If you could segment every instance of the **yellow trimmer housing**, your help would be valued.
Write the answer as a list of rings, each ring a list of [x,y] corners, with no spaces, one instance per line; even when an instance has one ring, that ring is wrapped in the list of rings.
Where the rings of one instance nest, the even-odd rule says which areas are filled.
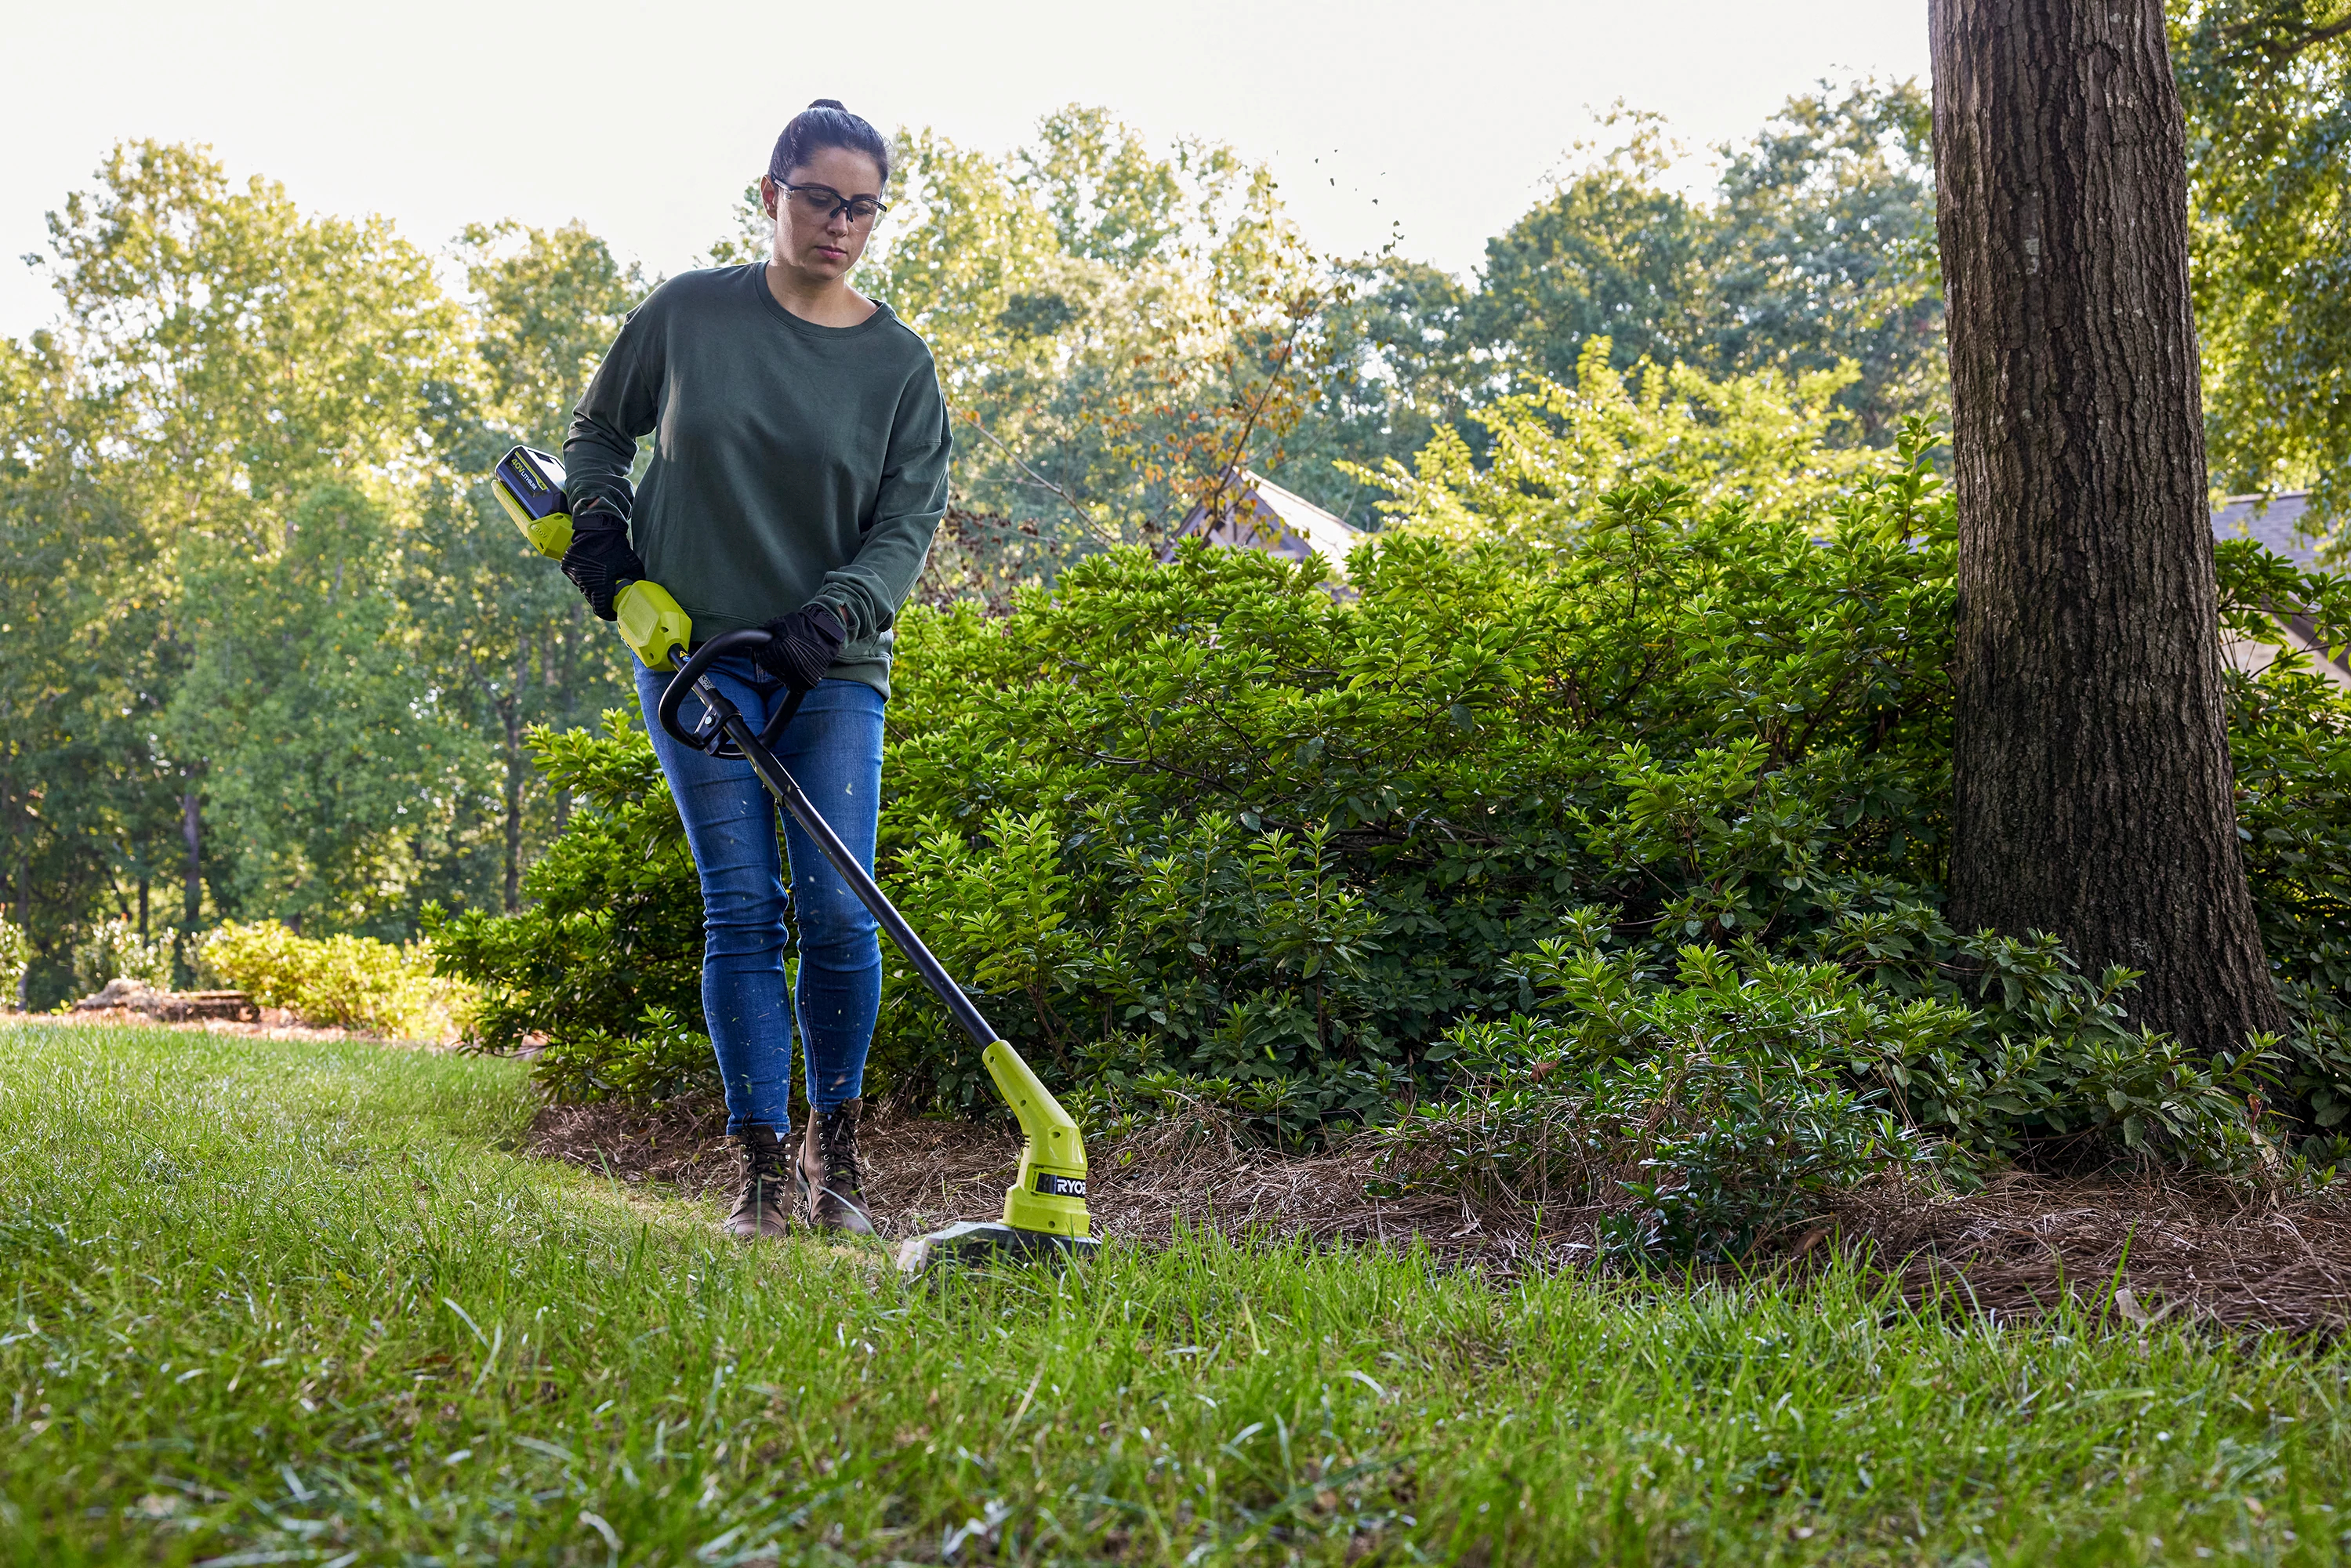
[[[674,597],[655,582],[641,580],[624,584],[614,595],[613,605],[618,627],[625,643],[651,670],[668,672],[675,667],[672,655],[691,646],[691,619]]]
[[[961,1222],[902,1242],[897,1254],[898,1268],[913,1275],[938,1264],[981,1264],[995,1259],[1057,1262],[1092,1255],[1101,1245],[1092,1235],[1086,1199],[1087,1164],[1080,1128],[1013,1048],[999,1038],[986,1047],[981,1057],[1001,1095],[1018,1119],[1023,1133],[1023,1148],[1013,1184],[1007,1188],[1001,1222]]]
[[[1014,1183],[1007,1188],[1002,1222],[1022,1230],[1044,1232],[1074,1239],[1089,1236],[1090,1221],[1085,1201],[1087,1165],[1080,1129],[1010,1044],[998,1040],[983,1051],[982,1058],[998,1091],[1019,1122],[1025,1143]]]
[[[559,561],[569,548],[573,528],[565,486],[567,476],[559,460],[549,454],[521,445],[510,449],[493,470],[492,489],[500,505],[538,554]],[[692,621],[674,597],[655,582],[639,581],[623,584],[614,595],[613,607],[622,639],[650,669],[665,672],[675,668],[672,652],[691,647]]]

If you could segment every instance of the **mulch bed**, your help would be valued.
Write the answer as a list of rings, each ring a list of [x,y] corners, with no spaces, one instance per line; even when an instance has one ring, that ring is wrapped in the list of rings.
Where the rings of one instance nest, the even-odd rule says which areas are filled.
[[[2068,1299],[2144,1325],[2175,1313],[2233,1327],[2277,1329],[2331,1336],[2351,1323],[2351,1203],[2341,1197],[2280,1197],[2209,1184],[2177,1186],[2155,1179],[2109,1181],[2011,1176],[1965,1197],[1933,1197],[1919,1192],[1858,1192],[1843,1215],[1853,1234],[1869,1237],[1878,1257],[1897,1260],[1905,1294],[1916,1301],[1940,1291],[2001,1315],[2029,1315]]]
[[[2058,1179],[2012,1175],[1965,1197],[1892,1185],[1855,1189],[1818,1224],[1781,1237],[1750,1266],[1805,1270],[1835,1255],[1861,1257],[1895,1280],[1913,1303],[1935,1298],[1999,1317],[2034,1316],[2068,1301],[2143,1324],[2172,1316],[2330,1337],[2351,1323],[2351,1202],[2338,1197],[2274,1197],[2217,1186],[2177,1186],[2148,1178]],[[1113,1239],[1163,1243],[1180,1225],[1322,1245],[1423,1244],[1445,1261],[1501,1277],[1593,1263],[1602,1208],[1534,1213],[1437,1193],[1385,1198],[1366,1194],[1376,1175],[1369,1152],[1345,1150],[1300,1158],[1238,1145],[1211,1121],[1175,1119],[1126,1137],[1089,1139],[1090,1207],[1097,1234]],[[869,1197],[893,1239],[964,1218],[994,1218],[1019,1151],[1016,1134],[975,1124],[883,1115],[864,1131]],[[703,1100],[649,1113],[611,1105],[546,1105],[534,1122],[528,1148],[631,1183],[661,1185],[722,1208],[734,1171],[719,1104]]]

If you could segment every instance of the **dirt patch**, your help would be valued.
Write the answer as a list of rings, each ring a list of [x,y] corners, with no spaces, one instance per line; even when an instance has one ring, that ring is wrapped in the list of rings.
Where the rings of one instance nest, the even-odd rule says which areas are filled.
[[[2034,1316],[2069,1299],[2142,1322],[2178,1313],[2231,1326],[2332,1334],[2351,1324],[2351,1203],[2338,1198],[2269,1199],[2219,1187],[2010,1176],[1959,1198],[1892,1186],[1855,1191],[1818,1224],[1782,1234],[1750,1266],[1808,1268],[1838,1254],[1867,1257],[1892,1274],[1914,1303],[1939,1294],[1998,1316]],[[1367,1151],[1291,1157],[1238,1146],[1213,1123],[1176,1119],[1128,1136],[1089,1140],[1090,1206],[1097,1233],[1113,1239],[1164,1241],[1181,1225],[1323,1244],[1422,1244],[1445,1260],[1500,1277],[1593,1263],[1602,1209],[1519,1211],[1437,1194],[1384,1198],[1368,1192],[1378,1174]],[[891,1238],[918,1233],[960,1218],[994,1218],[1019,1152],[1015,1134],[961,1122],[883,1115],[865,1133],[870,1196]],[[617,1106],[545,1106],[533,1126],[530,1149],[632,1182],[664,1184],[719,1211],[734,1173],[721,1108],[714,1099],[649,1113]]]

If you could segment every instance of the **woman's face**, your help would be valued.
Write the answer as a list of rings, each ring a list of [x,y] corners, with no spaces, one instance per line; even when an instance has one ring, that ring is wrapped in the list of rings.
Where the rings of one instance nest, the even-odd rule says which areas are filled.
[[[779,266],[816,280],[831,281],[843,277],[862,258],[873,221],[858,222],[841,204],[861,197],[882,200],[882,171],[869,155],[843,148],[824,148],[787,172],[788,190],[763,175],[760,188],[764,208],[775,221],[774,259]]]

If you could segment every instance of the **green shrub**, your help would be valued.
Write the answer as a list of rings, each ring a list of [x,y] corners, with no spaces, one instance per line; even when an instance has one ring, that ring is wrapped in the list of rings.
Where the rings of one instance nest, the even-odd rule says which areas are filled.
[[[2266,949],[2296,1027],[2288,1042],[2279,1087],[2315,1126],[2337,1135],[2351,1132],[2351,709],[2334,683],[2315,672],[2308,655],[2298,652],[2252,674],[2225,665],[2241,839]],[[2332,648],[2351,641],[2351,579],[2304,572],[2248,539],[2220,543],[2217,551],[2223,622],[2237,637],[2281,643],[2276,616],[2306,617]]]
[[[1374,1135],[1391,1191],[1436,1187],[1541,1206],[1614,1205],[1602,1228],[1611,1254],[1621,1261],[1737,1260],[1767,1237],[1816,1218],[1822,1195],[1882,1172],[1928,1167],[1935,1146],[1886,1109],[1876,1093],[1855,1092],[1821,1055],[1801,1014],[1761,1009],[1674,1033],[1656,1053],[1638,1061],[1575,1061],[1567,1031],[1526,1017],[1466,1028],[1456,1036],[1470,1061],[1456,1097],[1415,1106]]]
[[[87,994],[95,993],[114,978],[129,978],[159,989],[170,989],[172,977],[172,952],[176,934],[167,929],[151,937],[141,936],[134,923],[118,916],[98,925],[73,946],[73,965],[76,982]]]
[[[1516,1005],[1508,962],[1595,896],[1625,904],[1630,920],[1680,917],[1716,939],[1767,925],[1776,940],[1938,882],[1949,604],[1949,517],[1920,450],[1902,468],[1855,489],[1823,549],[1801,528],[1656,484],[1612,491],[1577,542],[1530,566],[1522,541],[1465,549],[1410,536],[1367,543],[1350,565],[1353,602],[1334,602],[1317,565],[1189,545],[1169,563],[1123,553],[1086,561],[1000,622],[968,612],[908,618],[893,705],[885,833],[907,912],[958,975],[979,975],[990,1021],[1030,1056],[1109,1080],[1154,1073],[1299,1084],[1289,1129],[1375,1110],[1382,1083],[1433,1074],[1428,1052],[1451,1024]],[[983,1097],[977,1074],[893,966],[892,1066],[954,1104]],[[1659,801],[1700,789],[1754,795],[1705,867],[1630,856]]]
[[[470,983],[479,998],[471,1038],[481,1050],[508,1052],[540,1034],[557,1050],[541,1060],[543,1075],[581,1073],[562,1082],[586,1082],[598,1051],[617,1051],[647,1016],[699,1020],[702,904],[684,832],[647,737],[624,714],[607,713],[603,733],[534,731],[529,742],[552,787],[571,790],[576,809],[563,835],[525,876],[528,908],[508,917],[472,909],[452,918],[429,906],[424,920],[441,973]]]
[[[626,1031],[585,1028],[549,1040],[534,1062],[535,1077],[551,1097],[560,1102],[587,1103],[613,1100],[653,1106],[687,1092],[716,1092],[721,1086],[711,1041],[705,1034],[689,1028],[670,1009],[649,1006]]]
[[[345,934],[320,939],[300,937],[277,922],[225,925],[204,937],[199,949],[201,965],[266,1007],[287,1009],[312,1024],[356,1029],[392,1038],[438,1040],[449,1038],[465,1026],[473,1003],[469,988],[437,977],[429,942],[401,946]]]
[[[4,917],[0,917],[0,1008],[22,1008],[24,1004],[24,978],[32,960],[34,949],[28,933]]]
[[[1660,973],[1638,943],[1606,950],[1619,925],[1614,911],[1577,910],[1569,933],[1525,955],[1518,973],[1543,1014],[1461,1026],[1444,1041],[1455,1058],[1456,1095],[1414,1108],[1379,1134],[1384,1162],[1403,1187],[1437,1186],[1531,1202],[1617,1203],[1604,1231],[1621,1259],[1735,1260],[1764,1235],[1807,1219],[1820,1194],[1887,1170],[1926,1166],[1964,1177],[1979,1158],[2071,1138],[2234,1173],[2259,1157],[2244,1100],[2262,1082],[2259,1050],[2217,1064],[2193,1060],[2171,1039],[2128,1029],[2118,1002],[2131,977],[2118,971],[2095,986],[2074,973],[2055,943],[1981,937],[1957,943],[1928,915],[1918,947],[1962,954],[1976,973],[1996,975],[1991,1007],[1968,1008],[1933,964],[1878,965],[1867,978],[1844,964],[1782,962],[1748,938],[1729,949],[1687,945]]]
[[[1338,601],[1321,565],[1188,543],[1165,563],[1132,551],[1091,558],[993,620],[972,607],[904,616],[888,726],[883,880],[998,1030],[1043,1068],[1109,1103],[1162,1084],[1208,1085],[1273,1138],[1388,1117],[1400,1094],[1455,1089],[1461,1027],[1548,1009],[1568,1030],[1573,965],[1613,966],[1635,1012],[1591,1060],[1665,1061],[1685,1014],[1720,1005],[1713,973],[1834,1001],[1850,1048],[1786,1045],[1788,1060],[1834,1060],[1854,1113],[1994,1156],[2031,1147],[2243,1165],[2249,1092],[2320,1110],[2351,1102],[2342,1011],[2351,986],[2339,869],[2351,862],[2351,708],[2292,666],[2231,680],[2231,732],[2252,787],[2242,808],[2263,930],[2303,1020],[2293,1037],[2206,1063],[2124,1024],[2129,974],[2078,977],[2052,942],[1952,933],[1941,919],[1949,787],[1953,538],[1950,505],[1916,428],[1898,453],[1807,519],[1712,504],[1664,482],[1611,490],[1576,524],[1468,544],[1396,533],[1363,545]],[[538,907],[506,920],[473,913],[442,928],[444,962],[485,986],[485,1041],[625,1040],[649,1007],[695,1019],[699,913],[691,866],[648,744],[616,716],[602,736],[540,737],[542,765],[586,805],[530,882]],[[874,1079],[904,1098],[956,1108],[990,1100],[973,1051],[893,954]],[[2223,550],[2223,603],[2241,620],[2280,594],[2274,559]],[[2291,585],[2331,607],[2331,579]]]
[[[2128,1026],[2121,1000],[2137,977],[2116,968],[2094,984],[2078,975],[2053,938],[1955,937],[1931,911],[1913,910],[1900,930],[1908,958],[1893,954],[1895,924],[1859,918],[1830,930],[1795,962],[1774,955],[1751,937],[1719,948],[1691,944],[1664,955],[1638,940],[1618,944],[1619,912],[1585,909],[1570,915],[1568,936],[1541,942],[1517,967],[1526,999],[1557,1017],[1549,1048],[1568,1063],[1649,1059],[1687,1040],[1767,1029],[1792,1052],[1800,1033],[1806,1055],[1894,1108],[1903,1122],[1977,1150],[2014,1155],[2025,1142],[2111,1136],[2126,1150],[2147,1149],[2222,1168],[2241,1168],[2255,1153],[2244,1110],[2272,1065],[2267,1040],[2213,1062],[2193,1057],[2175,1040]],[[1969,1006],[1959,976],[1982,1005]]]

